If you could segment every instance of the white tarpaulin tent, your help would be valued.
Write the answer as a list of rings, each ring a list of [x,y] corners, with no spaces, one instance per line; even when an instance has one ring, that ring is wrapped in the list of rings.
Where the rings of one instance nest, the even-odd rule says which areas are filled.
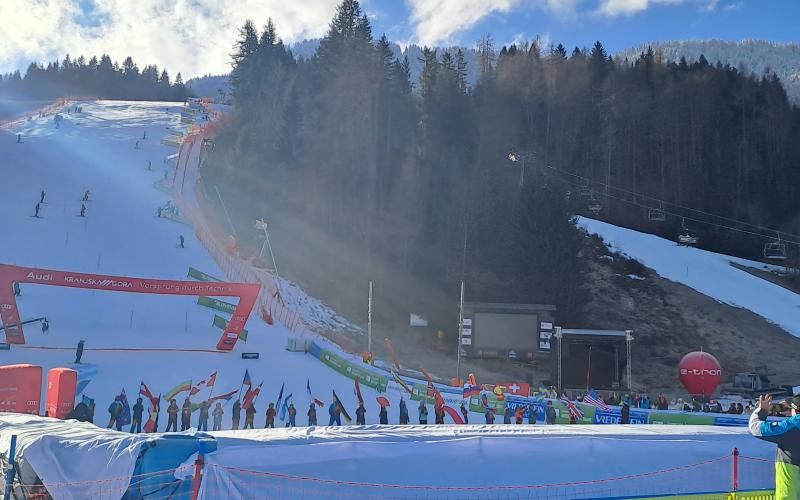
[[[202,499],[218,498],[223,494],[248,499],[256,490],[273,498],[292,498],[303,492],[322,498],[340,495],[369,497],[392,491],[390,496],[409,497],[422,496],[457,498],[465,496],[503,496],[502,491],[512,491],[524,498],[551,495],[557,490],[560,498],[633,496],[705,491],[730,491],[732,449],[738,448],[742,456],[757,458],[754,466],[742,466],[741,489],[765,489],[773,487],[771,473],[774,446],[751,437],[746,429],[703,426],[556,426],[474,425],[466,426],[386,426],[305,428],[212,433],[218,441],[218,450],[204,457],[206,465],[201,490]],[[508,490],[499,487],[538,485],[534,488]],[[624,480],[600,481],[623,476]],[[486,490],[458,490],[453,487]]]

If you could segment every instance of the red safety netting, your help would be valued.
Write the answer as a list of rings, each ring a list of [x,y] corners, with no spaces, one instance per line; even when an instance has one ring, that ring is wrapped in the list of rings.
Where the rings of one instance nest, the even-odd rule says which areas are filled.
[[[603,479],[562,483],[542,483],[525,485],[463,486],[396,484],[384,484],[336,480],[243,469],[210,464],[204,469],[204,477],[200,489],[200,498],[221,498],[225,497],[286,499],[293,498],[342,498],[443,499],[489,498],[556,499],[642,497],[675,494],[720,493],[724,496],[731,490],[731,455],[726,455],[709,461],[652,472]],[[453,479],[432,473],[434,481]],[[535,474],[535,458],[531,464],[532,475]],[[403,476],[403,470],[397,470],[398,479]]]

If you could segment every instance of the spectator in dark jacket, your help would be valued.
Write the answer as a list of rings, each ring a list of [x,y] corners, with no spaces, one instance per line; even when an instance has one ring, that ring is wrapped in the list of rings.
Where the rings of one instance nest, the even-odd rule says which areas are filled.
[[[177,432],[177,416],[179,412],[179,408],[177,404],[175,399],[171,399],[170,403],[167,410],[168,416],[168,421],[167,426],[165,432],[170,432],[170,430]]]
[[[245,411],[245,423],[243,429],[254,429],[254,418],[257,412],[257,411],[252,401],[248,407]]]
[[[554,425],[556,421],[556,411],[553,406],[552,401],[548,401],[545,415],[546,419],[546,425]]]
[[[238,430],[240,422],[241,410],[241,403],[238,399],[233,403],[232,414],[232,430]]]
[[[130,432],[133,433],[141,433],[142,425],[142,417],[143,411],[142,398],[138,398],[132,409],[132,418]]]
[[[316,426],[317,424],[317,417],[315,404],[312,402],[307,413],[308,419],[308,426]]]
[[[387,412],[386,407],[382,406],[381,407],[379,411],[379,423],[383,425],[387,425],[388,423],[388,416]]]
[[[189,398],[187,397],[184,402],[181,408],[181,431],[187,431],[191,426],[190,422],[191,414],[191,403]]]
[[[627,402],[624,402],[622,407],[621,410],[621,418],[620,423],[623,424],[629,424],[630,422],[630,407]]]

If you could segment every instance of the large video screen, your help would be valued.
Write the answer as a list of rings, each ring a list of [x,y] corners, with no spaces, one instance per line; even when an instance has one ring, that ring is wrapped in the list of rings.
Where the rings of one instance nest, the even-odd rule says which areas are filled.
[[[538,315],[532,314],[476,313],[474,317],[473,334],[473,347],[477,349],[525,349],[536,350],[538,343]]]

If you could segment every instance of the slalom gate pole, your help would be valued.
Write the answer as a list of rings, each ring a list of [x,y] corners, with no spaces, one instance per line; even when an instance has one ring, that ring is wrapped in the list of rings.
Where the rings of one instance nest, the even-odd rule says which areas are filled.
[[[732,492],[736,493],[738,491],[739,475],[739,452],[738,448],[734,448],[732,454]]]
[[[198,451],[198,456],[195,462],[195,472],[193,478],[192,493],[191,500],[197,500],[199,493],[199,489],[201,478],[202,469],[204,461],[203,460],[203,454]]]
[[[15,472],[15,458],[17,438],[17,435],[12,435],[11,438],[8,462],[8,467],[6,472],[5,481],[4,494],[3,498],[11,498],[12,491]]]

